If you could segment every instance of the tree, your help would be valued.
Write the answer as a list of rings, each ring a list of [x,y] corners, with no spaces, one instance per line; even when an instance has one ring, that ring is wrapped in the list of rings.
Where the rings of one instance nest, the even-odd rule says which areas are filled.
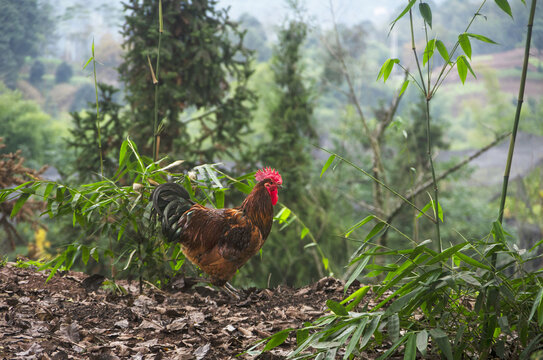
[[[316,139],[316,134],[313,125],[313,91],[305,83],[301,49],[307,35],[307,25],[299,20],[291,20],[285,24],[278,34],[278,44],[274,48],[271,64],[274,75],[275,87],[272,92],[276,100],[270,107],[266,128],[269,137],[259,147],[261,160],[264,165],[276,167],[281,173],[288,191],[280,192],[280,201],[295,212],[311,229],[313,224],[318,229],[319,216],[315,215],[319,206],[313,196],[317,190],[311,188],[312,161],[310,139]],[[298,285],[323,275],[320,271],[322,267],[319,256],[314,263],[306,260],[308,252],[304,250],[305,241],[300,240],[300,229],[293,225],[281,232],[278,228],[270,234],[270,238],[265,245],[263,252],[266,262],[254,260],[250,263],[251,272],[260,274],[254,277],[265,279],[271,273],[270,284],[285,283],[289,285]]]
[[[4,85],[0,83],[0,133],[4,139],[5,146],[2,152],[11,153],[16,153],[18,149],[22,151],[21,156],[26,159],[26,165],[32,167],[37,168],[42,166],[46,160],[49,152],[55,148],[55,132],[51,124],[51,120],[49,116],[41,111],[38,105],[31,101],[23,100],[19,92],[9,90]]]
[[[243,13],[238,19],[238,21],[243,29],[247,31],[245,37],[245,41],[247,48],[255,51],[257,55],[257,61],[268,61],[270,57],[271,53],[270,49],[268,45],[268,39],[264,28],[260,21],[255,17],[247,13]]]
[[[0,0],[0,22],[1,26],[0,37],[0,81],[3,81],[9,88],[14,88],[16,83],[19,71],[23,64],[26,56],[32,56],[37,54],[43,39],[49,34],[53,28],[53,24],[49,17],[49,8],[44,5],[39,5],[37,0],[22,0],[18,1]]]
[[[154,69],[158,74],[158,119],[162,122],[160,136],[160,152],[178,156],[190,161],[210,162],[227,155],[234,159],[243,142],[243,135],[247,135],[250,111],[254,100],[254,94],[246,88],[246,82],[252,72],[249,65],[250,53],[243,45],[243,33],[238,30],[237,24],[229,20],[227,10],[217,10],[217,1],[197,1],[175,0],[163,3],[164,33],[161,38],[159,67]],[[126,50],[124,61],[119,68],[121,79],[126,84],[127,100],[131,108],[131,135],[144,153],[151,154],[155,102],[153,84],[147,55],[154,67],[158,56],[157,48],[159,37],[158,0],[132,0],[124,6],[128,13],[122,32],[126,39],[123,46]],[[180,115],[191,109],[195,117],[187,121],[180,121]],[[237,39],[236,43],[231,42],[233,38]]]
[[[43,79],[43,75],[45,74],[45,68],[44,64],[40,61],[36,60],[33,64],[30,70],[29,80],[33,85],[37,85],[41,83]]]
[[[57,68],[55,74],[55,81],[57,84],[61,83],[65,83],[69,82],[73,74],[73,71],[70,65],[65,62],[62,62]]]

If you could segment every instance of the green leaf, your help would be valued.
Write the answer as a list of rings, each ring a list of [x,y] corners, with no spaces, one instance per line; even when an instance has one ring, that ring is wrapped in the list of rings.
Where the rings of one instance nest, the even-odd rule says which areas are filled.
[[[90,258],[90,250],[87,246],[83,245],[81,245],[80,248],[81,248],[82,256],[82,260],[85,265],[87,265],[88,261]]]
[[[359,222],[349,228],[345,234],[345,237],[349,237],[352,233],[353,231],[362,226],[370,221],[375,218],[373,215],[370,215],[368,216]]]
[[[396,22],[404,16],[413,6],[416,2],[418,0],[410,0],[408,4],[403,10],[400,14],[391,24],[390,32],[392,30]]]
[[[43,196],[44,200],[48,199],[49,196],[54,188],[55,184],[53,183],[48,183],[44,192]]]
[[[467,67],[465,59],[464,61],[465,57],[463,56],[459,56],[457,60],[456,65],[460,80],[461,80],[462,84],[464,84],[467,76]]]
[[[445,357],[449,360],[453,360],[453,355],[451,346],[446,333],[442,330],[438,328],[435,328],[430,330],[430,334],[434,340]]]
[[[435,263],[439,262],[445,259],[447,259],[451,256],[456,253],[468,244],[467,240],[466,242],[461,243],[453,246],[436,255],[425,264],[427,265],[431,265]]]
[[[330,310],[334,312],[336,315],[341,316],[348,316],[348,313],[344,306],[337,302],[333,300],[330,299],[326,301],[326,304]]]
[[[365,331],[360,343],[360,347],[361,349],[365,347],[368,342],[379,325],[381,319],[381,315],[379,315],[372,319],[372,320],[369,326],[370,327],[365,328],[368,329]]]
[[[273,335],[267,343],[264,348],[263,351],[264,352],[268,351],[282,344],[288,337],[289,333],[291,329],[285,329]]]
[[[93,56],[91,56],[86,63],[83,68],[83,70],[88,66],[90,62],[94,59]]]
[[[455,257],[457,257],[461,260],[468,264],[478,268],[486,270],[490,270],[492,268],[491,267],[480,262],[461,252],[455,253]]]
[[[438,217],[441,221],[443,224],[444,220],[443,211],[440,203],[438,201],[437,205],[438,205],[437,213]],[[432,206],[434,209],[434,215],[435,213],[435,205],[434,207],[435,202],[433,200],[432,202]]]
[[[369,291],[370,290],[370,286],[365,286],[361,287],[356,291],[352,294],[339,303],[343,305],[347,304],[345,308],[349,311],[356,307],[366,295]],[[346,292],[348,288],[349,287],[344,287],[344,292]],[[353,301],[349,303],[352,299]]]
[[[421,330],[423,331],[418,332],[416,338],[416,344],[417,348],[421,354],[425,355],[427,350],[428,344],[428,332],[425,330]]]
[[[26,202],[30,196],[32,194],[28,193],[22,193],[17,200],[14,205],[11,213],[10,216],[12,218],[19,212],[21,208]]]
[[[421,210],[417,215],[417,218],[420,218],[426,211],[432,207],[432,201],[431,201],[427,203]]]
[[[300,346],[308,337],[309,333],[309,329],[301,329],[296,332],[296,337],[297,345]]]
[[[99,255],[96,247],[95,247],[90,250],[90,254],[97,263],[99,262]]]
[[[513,17],[510,5],[507,0],[495,0],[496,3],[501,9],[503,11],[507,14],[513,18]]]
[[[400,96],[404,93],[408,86],[410,82],[406,79],[403,83],[398,96]]]
[[[394,64],[397,63],[399,64],[399,59],[387,59],[382,66],[379,72],[378,76],[376,80],[379,80],[382,76],[385,83],[386,82],[392,71]]]
[[[468,60],[464,58],[465,66],[466,64],[467,68],[470,72],[474,78],[477,78]]]
[[[484,42],[494,44],[498,44],[498,43],[489,38],[482,35],[471,33],[466,33],[467,36],[471,37]]]
[[[350,285],[360,274],[368,263],[371,257],[367,256],[363,258],[365,259],[360,260],[355,270],[351,275],[348,280],[345,284],[345,289],[347,289]]]
[[[417,344],[416,342],[418,338],[414,333],[410,333],[409,336],[409,340],[408,338],[407,343],[405,346],[404,356],[404,360],[415,360],[416,358]]]
[[[475,278],[471,275],[465,272],[463,272],[459,274],[459,277],[467,283],[475,286],[476,287],[480,287],[481,285],[481,283]]]
[[[306,227],[304,227],[301,232],[300,237],[302,239],[304,239],[307,234],[309,233],[309,229]]]
[[[329,265],[329,259],[323,256],[321,260],[322,260],[323,265],[326,271],[327,269],[328,271]]]
[[[432,14],[431,9],[428,3],[425,3],[423,2],[419,4],[419,10],[425,22],[432,28]]]
[[[530,314],[528,318],[528,322],[531,320],[535,313],[538,308],[542,302],[543,296],[543,288],[541,288],[536,296],[533,304],[531,310]]]
[[[399,318],[397,313],[394,313],[389,317],[387,325],[388,334],[393,342],[396,342],[400,337],[400,325]]]
[[[430,39],[432,40],[429,40],[424,51],[423,58],[423,66],[431,59],[434,53],[436,43],[435,39]]]
[[[472,50],[471,48],[471,44],[468,36],[467,33],[463,33],[458,36],[458,41],[465,54],[471,59]]]
[[[326,171],[333,162],[336,157],[336,154],[332,154],[328,159],[323,167],[321,171],[320,177],[322,178],[322,177]]]
[[[450,62],[450,57],[448,52],[444,44],[441,40],[437,40],[436,42],[436,46],[438,51],[444,60],[448,63]]]
[[[128,159],[127,154],[128,145],[128,141],[129,140],[125,139],[122,144],[120,149],[119,158],[119,166],[118,164],[119,171],[122,169],[125,164],[126,160]]]
[[[225,202],[225,198],[224,189],[220,189],[222,190],[215,191],[214,194],[216,203],[216,207],[220,209],[225,207],[224,206]]]
[[[368,321],[368,318],[363,318],[358,325],[350,340],[348,345],[346,348],[345,353],[343,359],[347,360],[354,350],[354,349],[358,343]]]

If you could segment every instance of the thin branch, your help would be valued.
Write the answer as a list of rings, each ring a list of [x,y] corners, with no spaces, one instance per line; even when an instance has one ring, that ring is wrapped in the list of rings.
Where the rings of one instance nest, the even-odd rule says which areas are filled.
[[[493,141],[470,156],[456,164],[439,175],[435,180],[440,181],[447,177],[475,159],[499,143],[510,134],[508,133],[499,136]],[[414,188],[407,191],[406,198],[411,199],[418,195],[432,186],[433,181],[430,179],[423,183],[418,185]],[[394,209],[387,218],[387,222],[390,223],[393,219],[405,205],[403,202],[399,202]]]
[[[418,211],[434,223],[438,220],[433,218],[425,212],[420,209],[414,204],[405,197],[389,186],[373,176],[366,171],[347,159],[344,158],[337,154],[323,148],[317,145],[315,146],[324,151],[332,155],[336,155],[336,158],[348,164],[354,168],[361,172],[368,177],[381,186],[385,188],[399,198],[416,210]]]
[[[437,90],[452,68],[453,66],[449,70],[445,76],[442,75],[444,74],[446,67],[450,64],[446,62],[443,66],[437,78],[433,88],[430,93],[430,94],[434,94]],[[465,34],[469,29],[474,21],[476,17],[480,15],[480,12],[487,0],[483,0],[477,11],[475,13],[464,31]],[[459,45],[459,41],[457,41],[449,54],[449,60],[451,59],[453,55],[456,51]]]

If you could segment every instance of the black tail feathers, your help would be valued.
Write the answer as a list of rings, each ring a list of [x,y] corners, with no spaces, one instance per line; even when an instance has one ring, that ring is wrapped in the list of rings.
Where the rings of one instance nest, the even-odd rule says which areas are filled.
[[[194,204],[190,199],[189,193],[180,185],[176,183],[165,183],[156,187],[152,194],[152,199],[154,211],[158,214],[161,222],[163,233],[169,241],[173,241],[178,240],[182,229],[178,227],[179,218]]]

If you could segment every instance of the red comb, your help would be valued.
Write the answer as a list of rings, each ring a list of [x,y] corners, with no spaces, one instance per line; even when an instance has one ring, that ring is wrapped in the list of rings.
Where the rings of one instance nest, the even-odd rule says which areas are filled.
[[[257,171],[255,175],[255,179],[259,182],[263,180],[268,178],[272,180],[279,185],[283,184],[282,183],[282,178],[281,176],[276,170],[269,167],[267,167]]]

